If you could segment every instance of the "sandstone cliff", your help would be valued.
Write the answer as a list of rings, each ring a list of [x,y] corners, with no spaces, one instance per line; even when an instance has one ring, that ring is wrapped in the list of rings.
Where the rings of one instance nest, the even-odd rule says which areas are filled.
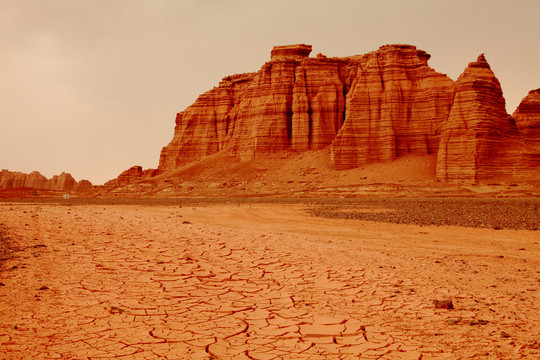
[[[159,170],[171,170],[182,164],[213,154],[222,149],[227,135],[232,125],[232,108],[237,107],[244,92],[253,79],[254,75],[249,73],[224,78],[218,87],[211,90],[200,96],[195,103],[182,112],[177,114],[174,136],[168,146],[164,147],[161,153],[159,165]]]
[[[0,190],[6,190],[18,188],[22,188],[60,191],[69,192],[88,192],[93,189],[93,185],[87,180],[82,180],[78,182],[68,173],[63,172],[62,174],[53,176],[50,180],[36,171],[28,174],[20,172],[12,172],[4,169],[0,173]]]
[[[475,62],[471,62],[456,82],[456,92],[452,108],[441,137],[440,147],[438,153],[437,170],[437,177],[444,181],[463,180],[478,181],[501,177],[507,177],[517,175],[525,169],[522,160],[522,145],[520,141],[520,135],[513,119],[506,113],[505,102],[499,82],[482,53]]]
[[[448,116],[454,95],[454,82],[445,75],[436,72],[427,65],[430,55],[411,46],[382,46],[378,51],[365,55],[356,67],[356,74],[350,91],[347,96],[345,123],[332,145],[332,160],[336,169],[350,168],[369,163],[392,160],[407,153],[424,154],[437,153],[441,126]]]
[[[485,180],[502,176],[517,176],[531,173],[530,168],[538,166],[539,151],[538,146],[538,91],[531,92],[514,115],[516,121],[507,114],[500,84],[483,56],[471,63],[456,82],[428,67],[429,54],[410,45],[386,45],[371,53],[341,58],[329,58],[321,54],[310,58],[311,45],[274,46],[269,61],[257,72],[225,77],[217,87],[200,96],[193,104],[177,115],[173,140],[161,150],[158,173],[171,171],[187,163],[224,151],[244,161],[284,151],[305,151],[331,147],[331,164],[337,169],[355,168],[370,163],[393,160],[407,154],[437,154],[437,177],[442,181]],[[125,182],[143,175],[124,174]]]
[[[117,178],[110,180],[103,185],[106,187],[116,187],[121,186],[132,183],[138,180],[145,178],[150,178],[159,174],[159,170],[151,169],[143,170],[141,166],[134,166],[122,172]]]
[[[528,168],[540,170],[540,89],[531,90],[528,94],[522,101],[514,113],[513,116],[516,122],[517,127],[522,135],[524,148],[524,160]]]
[[[295,82],[293,91],[291,137],[291,144],[293,149],[299,151],[322,148],[331,144],[343,124],[345,107],[345,95],[350,86],[347,82],[347,74],[352,68],[349,62],[336,59],[327,59],[321,55],[314,59],[306,59],[295,69]]]
[[[219,86],[199,97],[192,106],[177,115],[175,133],[172,142],[162,150],[159,169],[165,171],[173,169],[184,163],[198,159],[223,149],[243,160],[285,150],[302,151],[321,148],[332,144],[333,160],[336,168],[351,168],[363,163],[393,159],[397,156],[411,152],[427,154],[437,150],[441,122],[447,117],[452,101],[454,88],[453,81],[446,76],[436,72],[427,65],[428,54],[409,45],[388,45],[366,55],[343,58],[328,58],[321,55],[309,59],[311,45],[275,46],[270,60],[257,73],[225,78]]]

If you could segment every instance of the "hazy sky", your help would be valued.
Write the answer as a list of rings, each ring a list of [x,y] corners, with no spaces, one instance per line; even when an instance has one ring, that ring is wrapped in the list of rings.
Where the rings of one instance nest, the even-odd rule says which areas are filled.
[[[507,111],[511,114],[528,91],[540,87],[540,1],[536,0],[340,0],[11,0],[0,0],[0,169],[28,172],[36,169],[48,177],[64,171],[69,172],[78,180],[87,179],[99,185],[135,164],[148,168],[157,168],[161,148],[169,143],[173,135],[175,114],[193,103],[197,96],[217,85],[224,76],[237,73],[256,71],[268,60],[272,46],[301,43],[314,45],[312,55],[343,56],[367,53],[385,44],[400,43],[415,45],[431,54],[430,66],[455,80],[468,64],[483,52],[500,81],[507,103]]]

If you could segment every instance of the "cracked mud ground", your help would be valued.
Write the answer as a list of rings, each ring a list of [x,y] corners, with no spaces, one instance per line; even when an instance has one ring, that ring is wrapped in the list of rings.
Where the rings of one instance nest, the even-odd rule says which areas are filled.
[[[0,221],[17,246],[14,256],[2,263],[0,294],[0,359],[426,359],[537,359],[540,355],[540,239],[538,231],[481,229],[454,227],[426,227],[311,217],[298,205],[216,205],[200,207],[105,206],[91,205],[68,206],[64,205],[0,204]],[[453,300],[453,310],[435,308],[434,300]]]

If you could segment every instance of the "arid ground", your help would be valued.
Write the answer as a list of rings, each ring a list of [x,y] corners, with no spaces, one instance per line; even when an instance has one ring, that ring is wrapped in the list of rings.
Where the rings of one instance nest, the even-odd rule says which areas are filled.
[[[467,199],[457,200],[379,199],[375,201],[348,200],[260,201],[246,199],[235,201],[164,200],[32,202],[0,201],[0,249],[2,253],[0,283],[0,359],[459,359],[539,359],[540,353],[540,245],[538,199],[490,200]]]

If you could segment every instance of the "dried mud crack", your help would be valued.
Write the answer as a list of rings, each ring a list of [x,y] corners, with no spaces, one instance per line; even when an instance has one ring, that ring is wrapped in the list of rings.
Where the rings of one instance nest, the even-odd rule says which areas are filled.
[[[305,213],[305,204],[206,204],[202,206],[83,205],[27,204],[0,204],[0,213],[7,236],[16,237],[22,249],[6,261],[0,279],[5,286],[0,287],[0,358],[7,359],[113,359],[412,359],[513,358],[536,359],[540,354],[538,338],[540,318],[536,310],[539,287],[540,249],[535,231],[484,229],[385,224],[315,217]],[[434,302],[450,300],[453,306],[437,307]]]

